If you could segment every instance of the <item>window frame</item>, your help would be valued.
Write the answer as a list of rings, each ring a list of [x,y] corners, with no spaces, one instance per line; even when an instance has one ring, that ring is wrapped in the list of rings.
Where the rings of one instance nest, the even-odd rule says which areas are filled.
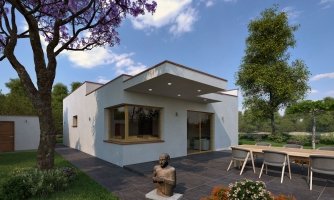
[[[78,128],[78,115],[73,115],[72,120],[72,127],[76,128],[77,126]]]
[[[163,108],[161,107],[150,106],[133,104],[122,104],[118,105],[106,108],[108,113],[108,121],[106,137],[107,137],[105,141],[106,142],[120,144],[134,144],[145,143],[164,142],[161,138],[162,134],[161,128],[162,124],[162,114]],[[158,128],[158,132],[157,137],[149,136],[150,137],[145,137],[131,136],[129,134],[129,127],[130,123],[129,118],[129,107],[131,106],[147,108],[153,108],[159,110]],[[121,108],[119,107],[124,107],[124,122],[125,126],[124,131],[124,139],[114,138],[111,137],[116,134],[113,132],[116,131],[112,129],[112,110],[114,109]]]

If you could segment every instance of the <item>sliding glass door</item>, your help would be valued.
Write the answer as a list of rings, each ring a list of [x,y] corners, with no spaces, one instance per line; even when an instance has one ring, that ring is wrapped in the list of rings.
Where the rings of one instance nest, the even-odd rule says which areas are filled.
[[[208,113],[189,111],[188,110],[187,121],[187,150],[188,154],[211,150],[211,118],[212,114]]]

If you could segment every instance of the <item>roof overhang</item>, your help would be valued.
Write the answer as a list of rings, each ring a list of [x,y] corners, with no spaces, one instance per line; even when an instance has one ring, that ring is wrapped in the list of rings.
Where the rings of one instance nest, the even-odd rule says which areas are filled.
[[[165,62],[138,75],[125,81],[125,91],[132,92],[142,93],[146,94],[163,96],[173,98],[202,103],[208,103],[219,102],[219,99],[210,98],[210,94],[225,90],[226,80],[220,79],[216,77],[187,68],[181,67],[169,62]]]

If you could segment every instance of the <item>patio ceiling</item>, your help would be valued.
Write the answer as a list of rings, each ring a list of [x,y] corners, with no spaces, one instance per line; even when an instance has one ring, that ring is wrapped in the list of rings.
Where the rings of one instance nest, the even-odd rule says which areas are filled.
[[[140,82],[125,89],[127,91],[131,92],[135,92],[147,94],[156,95],[174,98],[202,103],[209,103],[218,102],[220,100],[210,99],[200,95],[202,95],[219,92],[225,89],[213,86],[200,82],[193,80],[187,79],[176,75],[165,73],[156,77]]]

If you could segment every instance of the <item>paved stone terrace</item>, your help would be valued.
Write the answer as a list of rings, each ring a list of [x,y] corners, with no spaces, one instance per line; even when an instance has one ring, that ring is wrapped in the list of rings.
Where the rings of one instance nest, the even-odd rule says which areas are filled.
[[[303,169],[299,166],[292,164],[292,177],[291,181],[286,174],[283,183],[280,183],[280,169],[269,167],[268,175],[263,174],[261,179],[258,178],[261,162],[256,162],[256,174],[253,173],[251,165],[247,165],[243,174],[239,175],[239,169],[233,168],[227,172],[226,170],[229,163],[231,154],[230,151],[222,151],[218,152],[212,152],[171,159],[170,164],[176,168],[177,174],[177,185],[175,191],[184,194],[184,200],[196,200],[209,195],[212,188],[217,185],[226,185],[245,178],[264,181],[267,185],[267,189],[275,194],[292,194],[299,200],[334,200],[334,176],[322,175],[316,174],[313,183],[313,189],[311,192],[306,181],[307,173],[307,168]],[[57,146],[56,151],[62,156],[110,191],[123,200],[138,200],[145,199],[145,194],[155,188],[151,180],[151,174],[153,167],[158,162],[149,162],[126,166],[122,168],[79,151],[74,149],[63,146]]]

